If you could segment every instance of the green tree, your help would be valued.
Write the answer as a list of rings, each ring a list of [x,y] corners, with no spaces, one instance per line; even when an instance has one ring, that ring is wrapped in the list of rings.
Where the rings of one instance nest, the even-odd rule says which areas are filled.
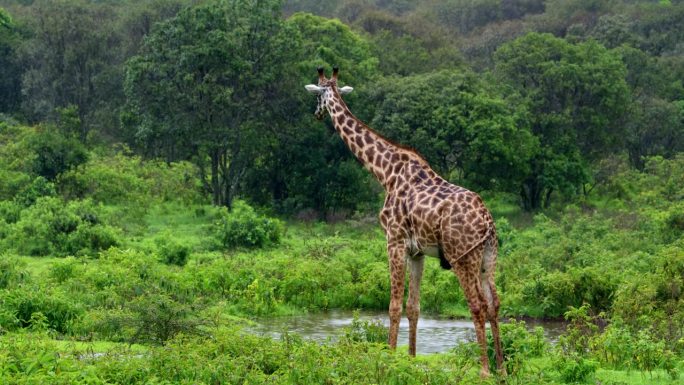
[[[672,103],[655,97],[643,96],[632,103],[626,125],[627,132],[626,139],[626,145],[630,163],[639,170],[643,170],[647,157],[659,155],[669,158],[684,150],[684,102]]]
[[[488,92],[474,74],[464,70],[451,70],[400,78],[388,78],[380,81],[374,91],[373,100],[376,104],[375,115],[370,125],[398,142],[413,147],[426,158],[434,168],[446,177],[484,188],[515,191],[529,171],[529,161],[537,149],[538,143],[529,130],[525,116],[513,110],[500,98]]]
[[[38,1],[29,8],[27,22],[32,35],[22,50],[22,59],[25,69],[22,81],[23,108],[27,118],[33,122],[43,121],[56,118],[55,110],[73,105],[77,107],[82,126],[78,136],[84,142],[90,129],[113,123],[111,110],[117,110],[116,103],[111,102],[120,91],[120,82],[111,83],[110,71],[112,63],[116,63],[118,47],[120,38],[112,26],[115,14],[110,6],[79,0],[60,0],[58,1]]]
[[[128,98],[128,111],[123,117],[125,122],[136,127],[138,137],[149,155],[163,155],[169,160],[192,158],[200,168],[205,188],[211,192],[213,204],[230,206],[247,169],[261,162],[262,150],[283,111],[279,96],[283,90],[291,89],[286,82],[294,77],[288,73],[297,67],[292,64],[299,51],[299,35],[285,24],[280,15],[280,2],[275,0],[263,1],[232,0],[211,2],[183,10],[174,18],[156,25],[145,40],[141,54],[129,60],[124,87]]]
[[[629,102],[629,90],[625,81],[626,71],[619,55],[592,41],[574,45],[548,34],[531,33],[502,46],[495,54],[495,74],[503,85],[507,85],[511,99],[529,109],[532,132],[539,140],[542,149],[531,161],[529,166],[530,172],[522,183],[521,194],[525,209],[532,210],[549,204],[552,193],[556,191],[571,194],[589,180],[588,161],[599,158],[609,152],[621,149],[624,142],[624,131],[623,118]]]
[[[378,61],[372,54],[370,42],[338,20],[324,18],[298,12],[286,20],[286,25],[297,31],[301,37],[302,50],[297,61],[297,74],[293,76],[293,92],[289,93],[278,103],[285,109],[278,118],[279,128],[270,139],[264,151],[264,158],[252,164],[245,176],[248,194],[256,203],[273,204],[282,212],[293,213],[313,209],[316,216],[337,215],[348,213],[376,200],[376,186],[367,172],[357,165],[352,155],[327,121],[325,125],[315,120],[312,113],[315,102],[309,94],[303,91],[302,85],[317,81],[315,68],[323,64],[329,72],[333,64],[340,65],[340,83],[355,86],[356,91],[345,98],[354,111],[356,105],[364,104],[363,99],[369,94],[365,91],[371,79],[378,75]]]
[[[14,112],[18,109],[21,98],[20,86],[21,68],[17,61],[16,52],[19,41],[19,39],[13,19],[3,8],[0,8],[0,67],[2,70],[0,73],[0,113]]]

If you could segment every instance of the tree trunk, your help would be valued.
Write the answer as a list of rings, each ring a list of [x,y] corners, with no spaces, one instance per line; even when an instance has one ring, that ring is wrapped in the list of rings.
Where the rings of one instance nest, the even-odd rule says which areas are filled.
[[[552,191],[553,193],[553,188],[549,188],[546,192],[544,202],[544,208],[547,209],[550,207],[550,202]]]
[[[211,178],[212,192],[213,196],[212,203],[217,206],[221,204],[221,194],[219,168],[219,151],[215,149],[211,151]]]
[[[523,207],[525,211],[532,211],[537,210],[541,208],[542,200],[542,192],[543,188],[539,184],[536,178],[530,178],[523,182],[521,189],[521,196],[523,203]]]

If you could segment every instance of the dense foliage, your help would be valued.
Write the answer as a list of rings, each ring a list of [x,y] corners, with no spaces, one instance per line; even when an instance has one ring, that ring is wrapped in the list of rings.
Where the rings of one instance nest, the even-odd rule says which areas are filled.
[[[356,89],[345,99],[358,116],[389,138],[416,148],[446,179],[480,192],[495,217],[500,244],[497,278],[504,317],[565,319],[568,330],[553,344],[518,320],[501,325],[510,383],[675,384],[684,368],[684,179],[684,5],[681,1],[499,0],[359,1],[266,0],[0,1],[0,384],[198,383],[497,383],[478,379],[477,346],[465,342],[449,353],[412,359],[387,349],[385,330],[376,323],[355,320],[339,341],[319,344],[285,333],[280,340],[250,335],[250,319],[341,309],[386,309],[389,301],[389,280],[384,238],[374,217],[383,192],[334,133],[329,124],[312,120],[313,101],[301,86],[315,81],[315,66],[340,64],[340,82]],[[468,317],[467,304],[454,276],[431,259],[427,261],[421,295],[422,311],[448,317]]]
[[[271,207],[281,213],[334,218],[377,205],[378,186],[353,165],[352,155],[328,129],[310,119],[312,99],[301,91],[301,85],[312,81],[317,64],[338,64],[343,68],[341,81],[358,89],[347,98],[352,110],[382,133],[413,146],[453,181],[473,188],[516,192],[525,210],[537,210],[557,200],[582,194],[596,182],[597,163],[610,154],[626,154],[632,166],[643,169],[646,156],[672,157],[684,149],[684,61],[681,51],[683,3],[676,1],[539,1],[371,1],[337,0],[320,4],[314,1],[97,1],[70,0],[25,2],[1,0],[0,48],[3,72],[0,76],[0,111],[28,122],[51,122],[86,144],[125,142],[136,154],[164,158],[167,162],[190,161],[197,165],[204,192],[214,203],[229,206],[236,197]],[[357,191],[356,199],[346,198]]]

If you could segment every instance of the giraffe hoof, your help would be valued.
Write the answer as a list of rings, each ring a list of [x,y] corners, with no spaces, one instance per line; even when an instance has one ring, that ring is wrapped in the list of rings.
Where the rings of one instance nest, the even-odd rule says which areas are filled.
[[[482,368],[480,372],[480,376],[482,379],[486,379],[490,377],[491,375],[488,369],[484,368]]]

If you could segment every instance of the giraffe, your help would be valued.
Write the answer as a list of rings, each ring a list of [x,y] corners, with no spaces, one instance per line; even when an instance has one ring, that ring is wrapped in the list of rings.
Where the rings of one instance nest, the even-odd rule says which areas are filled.
[[[336,131],[352,152],[386,190],[385,200],[379,218],[386,237],[391,282],[389,345],[395,350],[403,303],[406,265],[409,271],[409,286],[406,312],[409,323],[409,354],[415,357],[417,325],[420,311],[420,287],[426,255],[440,258],[440,266],[455,273],[467,299],[481,353],[481,376],[490,376],[485,333],[485,320],[489,321],[494,341],[497,369],[501,374],[505,373],[498,324],[499,301],[495,287],[494,278],[498,244],[492,216],[478,195],[462,187],[456,186],[437,175],[416,151],[388,140],[355,117],[340,96],[352,92],[352,87],[337,87],[338,68],[334,66],[332,78],[325,78],[323,67],[318,67],[318,85],[306,85],[307,91],[317,95],[318,102],[315,112],[316,119],[321,120],[328,111]]]

